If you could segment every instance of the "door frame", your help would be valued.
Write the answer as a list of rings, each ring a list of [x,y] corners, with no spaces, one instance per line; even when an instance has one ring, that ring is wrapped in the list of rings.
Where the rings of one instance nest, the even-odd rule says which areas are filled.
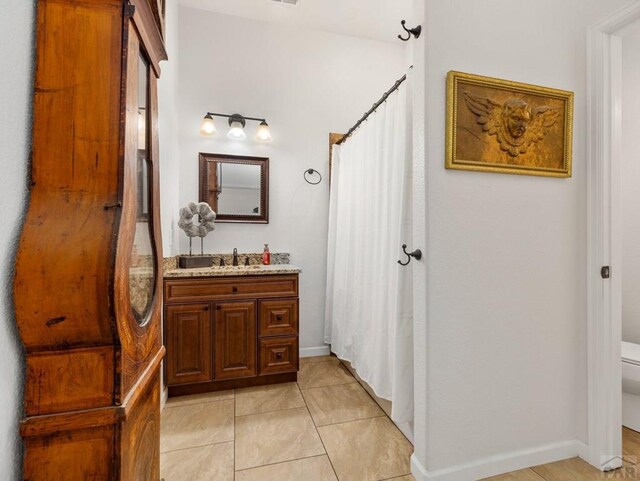
[[[589,29],[587,43],[588,164],[587,181],[587,277],[588,317],[587,321],[588,395],[588,445],[584,457],[591,464],[602,471],[622,467],[621,412],[621,258],[620,185],[622,77],[622,35],[629,26],[640,19],[640,0],[616,12]],[[602,279],[601,270],[602,266],[610,266],[610,279]]]

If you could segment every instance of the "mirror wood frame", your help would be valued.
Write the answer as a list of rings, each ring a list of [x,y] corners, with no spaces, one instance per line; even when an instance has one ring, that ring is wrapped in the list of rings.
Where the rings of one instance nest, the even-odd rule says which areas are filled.
[[[265,224],[269,224],[269,158],[263,157],[240,156],[224,154],[204,153],[199,153],[199,201],[208,203],[217,215],[216,222],[225,223],[244,223]],[[260,215],[222,214],[218,212],[217,198],[211,198],[211,192],[209,186],[209,167],[220,163],[227,163],[251,165],[257,165],[261,167],[260,182]]]

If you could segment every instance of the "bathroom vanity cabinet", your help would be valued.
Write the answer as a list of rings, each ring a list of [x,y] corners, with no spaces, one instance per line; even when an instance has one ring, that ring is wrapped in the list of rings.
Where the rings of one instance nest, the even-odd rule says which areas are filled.
[[[170,396],[196,393],[241,387],[296,381],[299,361],[298,344],[299,325],[298,273],[282,275],[249,275],[190,278],[164,278],[165,309],[164,334],[167,351],[165,374]]]

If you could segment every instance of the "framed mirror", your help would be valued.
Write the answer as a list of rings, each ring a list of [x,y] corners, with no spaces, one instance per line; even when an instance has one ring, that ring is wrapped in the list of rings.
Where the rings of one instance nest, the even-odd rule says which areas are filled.
[[[262,157],[252,157],[221,154],[199,153],[199,201],[208,203],[217,214],[216,222],[239,223],[268,223],[268,213],[269,159]]]

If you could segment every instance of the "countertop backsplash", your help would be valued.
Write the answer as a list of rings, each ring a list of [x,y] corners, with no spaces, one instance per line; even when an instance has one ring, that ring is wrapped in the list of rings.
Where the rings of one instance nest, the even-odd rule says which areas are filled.
[[[245,265],[245,259],[249,257],[249,265],[262,265],[263,252],[259,253],[238,253],[238,265]],[[290,264],[290,253],[271,253],[271,265],[284,264]],[[214,256],[214,266],[218,266],[221,258],[224,259],[225,266],[231,266],[233,261],[233,254],[229,253],[222,254],[207,254],[207,256]],[[164,258],[163,263],[163,269],[166,271],[176,269],[178,268],[178,256]]]

